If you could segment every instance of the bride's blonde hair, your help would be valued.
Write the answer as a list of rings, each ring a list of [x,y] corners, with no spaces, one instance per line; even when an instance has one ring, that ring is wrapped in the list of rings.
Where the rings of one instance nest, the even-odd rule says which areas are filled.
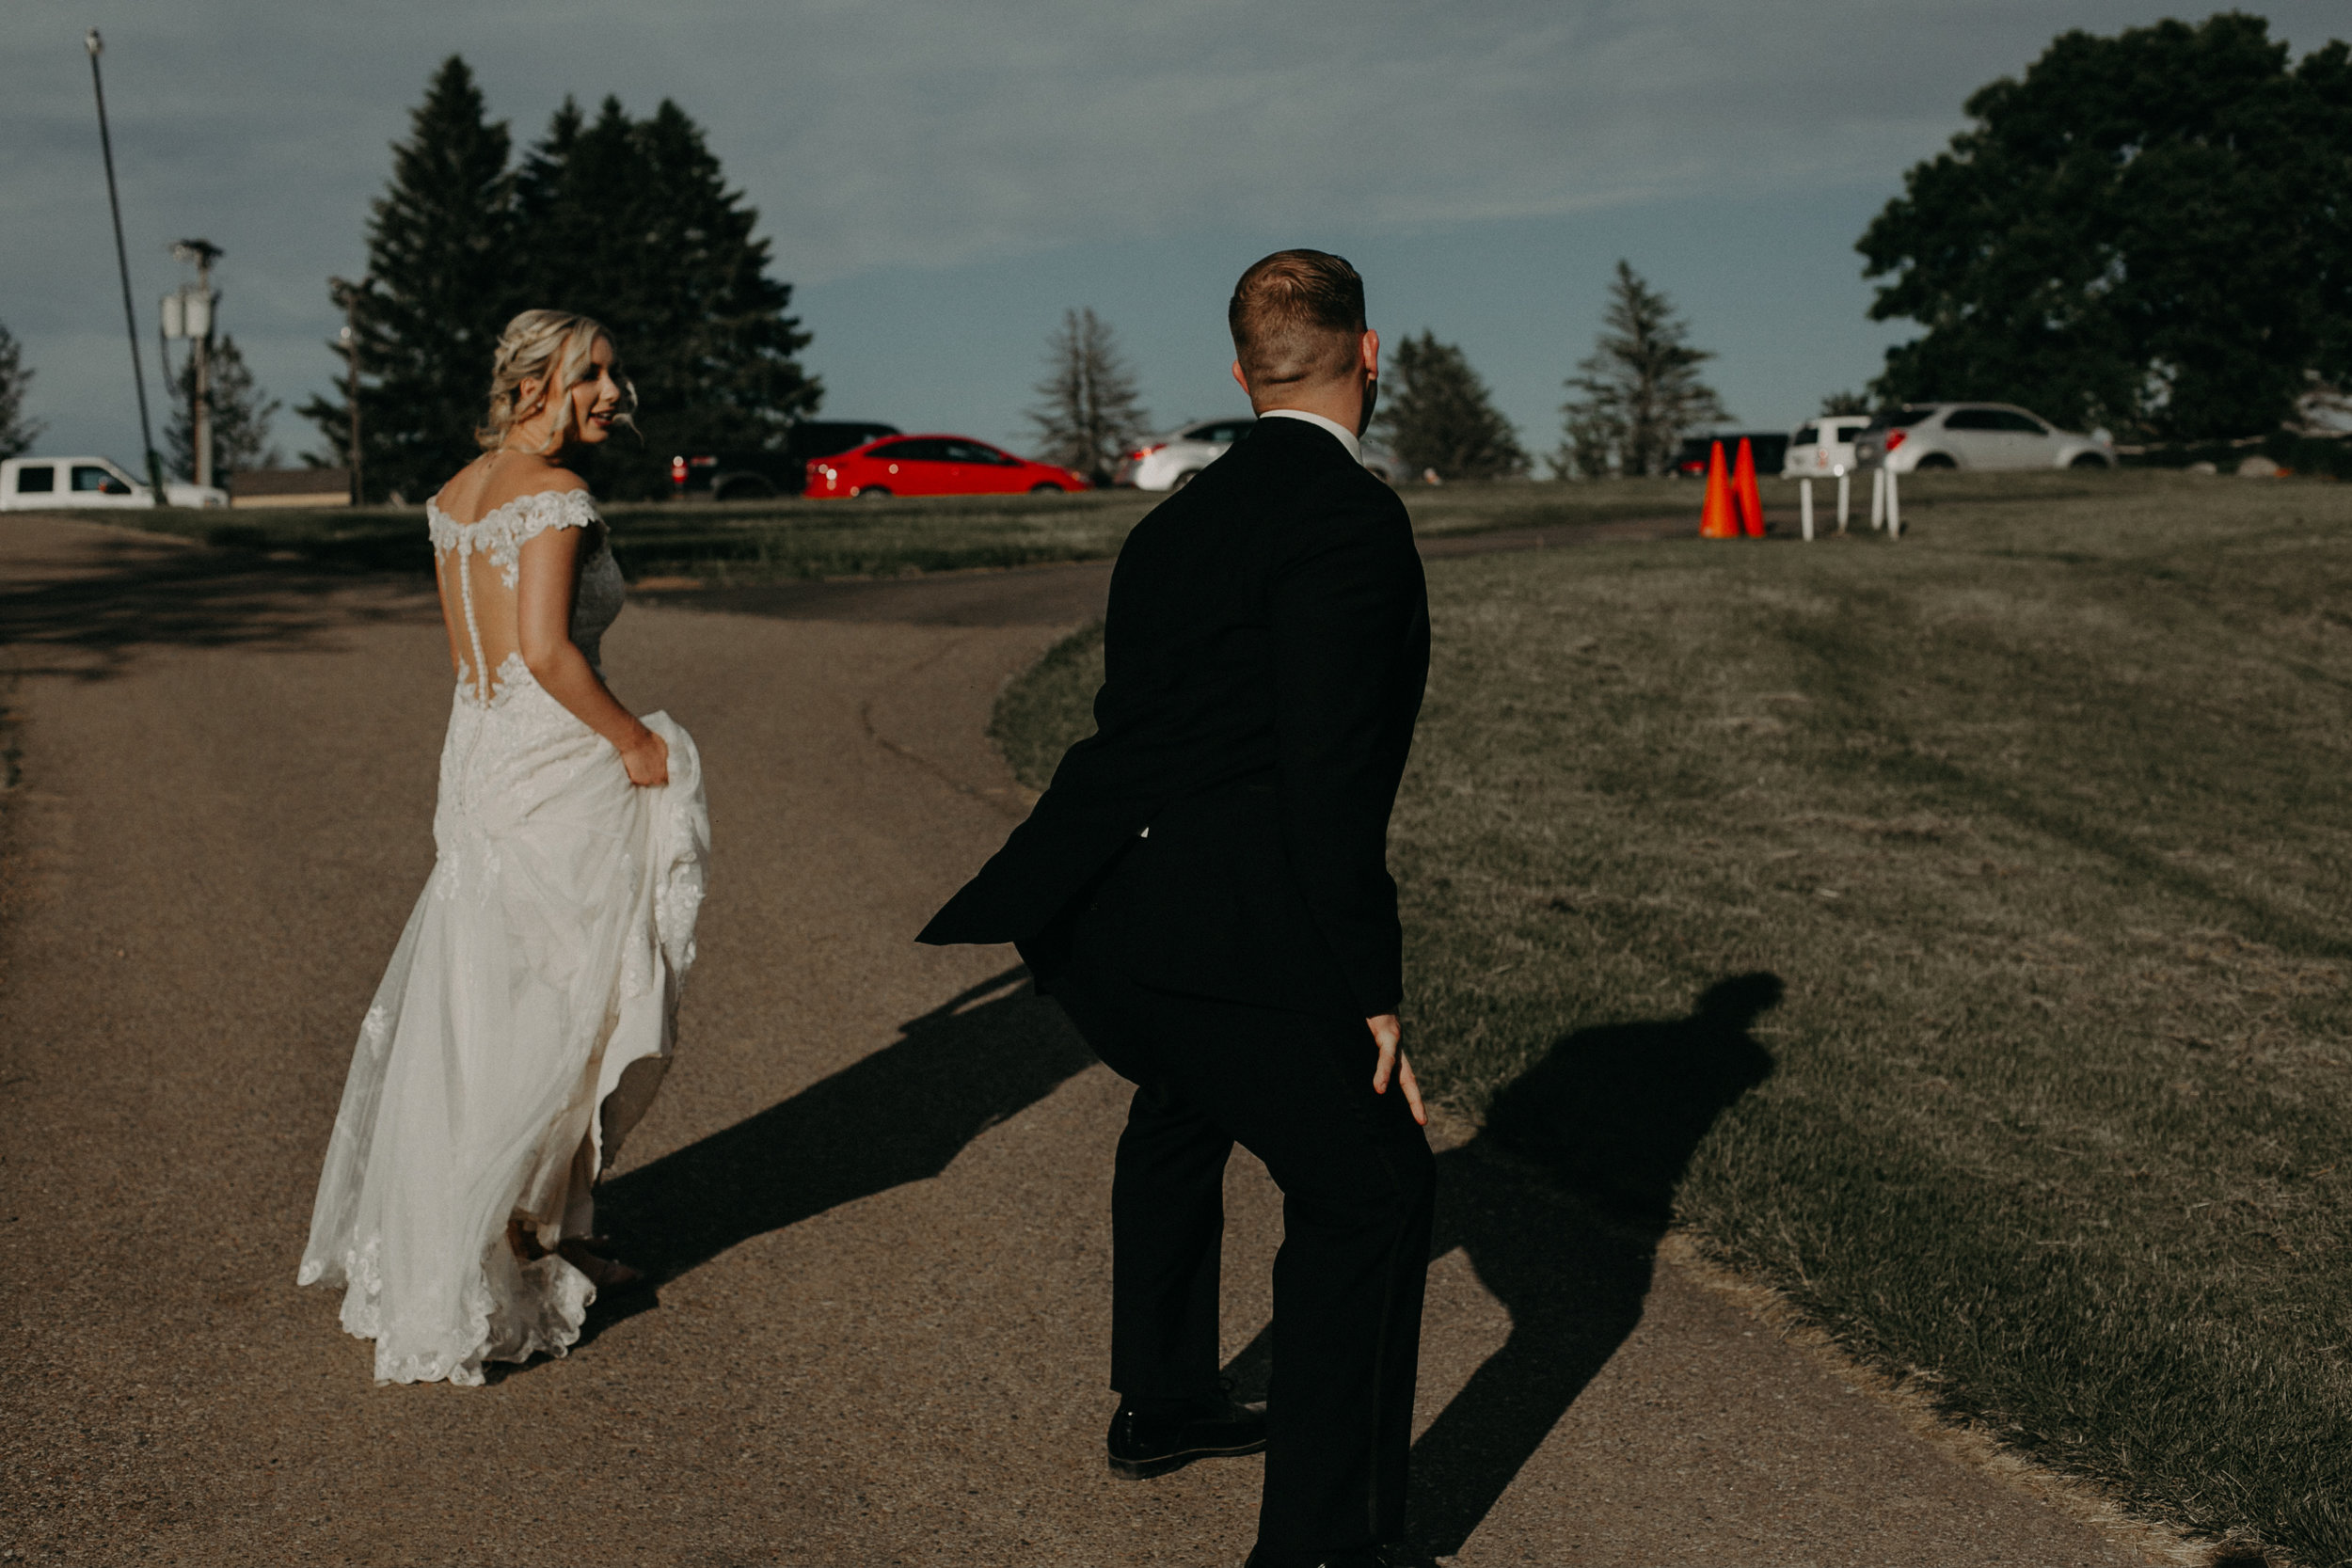
[[[553,427],[543,452],[560,450],[573,435],[574,416],[570,398],[561,395],[592,374],[591,354],[599,336],[618,345],[612,333],[593,319],[577,313],[532,309],[514,317],[501,331],[496,351],[486,422],[475,432],[479,443],[486,451],[503,448],[511,428],[549,404],[555,409]],[[629,416],[635,405],[634,388],[621,376],[622,403],[613,421],[636,429]],[[527,409],[518,405],[525,380],[539,382],[539,402]]]

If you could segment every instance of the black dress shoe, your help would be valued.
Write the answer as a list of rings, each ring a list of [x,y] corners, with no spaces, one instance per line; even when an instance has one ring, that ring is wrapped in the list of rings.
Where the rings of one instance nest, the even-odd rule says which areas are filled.
[[[1106,1443],[1111,1472],[1123,1479],[1141,1480],[1164,1475],[1202,1458],[1241,1456],[1262,1451],[1266,1444],[1266,1417],[1263,1403],[1241,1403],[1223,1393],[1197,1401],[1168,1404],[1123,1402],[1112,1419]]]

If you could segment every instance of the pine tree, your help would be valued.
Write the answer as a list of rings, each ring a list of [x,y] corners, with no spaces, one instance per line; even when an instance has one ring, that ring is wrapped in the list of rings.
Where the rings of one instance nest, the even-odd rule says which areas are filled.
[[[22,346],[5,325],[0,324],[0,459],[17,456],[30,450],[46,427],[44,423],[27,419],[24,406],[35,372],[23,364]]]
[[[1150,429],[1150,419],[1141,407],[1134,377],[1116,346],[1112,329],[1089,309],[1066,310],[1062,326],[1048,338],[1047,375],[1033,387],[1041,401],[1026,415],[1039,429],[1041,456],[1089,478],[1097,485],[1107,484],[1115,463]]]
[[[642,443],[623,435],[595,458],[591,478],[602,494],[659,494],[673,451],[778,447],[794,420],[817,409],[823,390],[794,357],[810,340],[788,311],[792,287],[769,277],[770,245],[753,236],[758,215],[726,182],[699,125],[667,99],[644,121],[632,120],[617,100],[608,98],[592,122],[567,99],[525,160],[517,180],[516,210],[522,281],[531,305],[585,312],[612,328],[636,393]]]
[[[1496,479],[1525,473],[1529,461],[1509,421],[1493,406],[1489,391],[1457,345],[1441,343],[1427,329],[1417,339],[1406,335],[1393,346],[1381,406],[1375,420],[1407,477],[1433,474],[1446,481]]]
[[[504,123],[489,121],[482,94],[464,60],[453,55],[437,71],[412,119],[410,138],[395,146],[393,174],[386,194],[374,203],[368,233],[370,277],[354,309],[363,381],[360,394],[363,467],[371,494],[419,498],[433,491],[480,451],[471,434],[484,418],[497,334],[518,306],[509,133]],[[348,433],[348,407],[341,398],[313,397],[299,412],[322,430],[329,451],[342,452]],[[331,344],[341,369],[345,348]]]
[[[1608,470],[1595,459],[1606,450],[1618,472],[1630,476],[1663,473],[1686,432],[1700,426],[1729,420],[1716,392],[1699,379],[1697,367],[1714,356],[1689,345],[1687,325],[1676,316],[1668,297],[1651,288],[1621,259],[1610,288],[1610,301],[1596,348],[1565,385],[1576,396],[1563,407],[1565,445],[1553,461],[1555,467],[1590,478]]]
[[[261,391],[232,336],[225,335],[210,346],[208,375],[213,454],[212,470],[217,483],[241,470],[281,465],[283,457],[269,446],[270,420],[283,405]],[[166,431],[166,455],[174,471],[188,480],[195,476],[194,401],[196,388],[196,365],[191,353],[171,380],[172,411]]]

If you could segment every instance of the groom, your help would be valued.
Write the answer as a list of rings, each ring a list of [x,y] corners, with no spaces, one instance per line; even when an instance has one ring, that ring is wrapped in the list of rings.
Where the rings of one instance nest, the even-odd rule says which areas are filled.
[[[1267,1451],[1255,1568],[1382,1563],[1401,1532],[1434,1175],[1418,1090],[1400,1047],[1401,928],[1385,855],[1387,826],[1422,700],[1429,647],[1423,576],[1403,504],[1359,459],[1376,394],[1378,337],[1366,327],[1361,277],[1338,256],[1289,249],[1246,271],[1228,306],[1237,377],[1260,417],[1249,435],[1138,524],[1122,549],[1110,588],[1096,734],[1071,748],[1031,816],[920,935],[927,943],[1017,942],[1041,990],[1057,997],[1100,1058],[1137,1086],[1115,1165],[1111,1468],[1139,1480],[1211,1456]],[[1267,1408],[1236,1404],[1219,1384],[1218,1284],[1224,1166],[1236,1140],[1261,1158],[1285,1195],[1285,1240],[1274,1269],[1273,1381]]]

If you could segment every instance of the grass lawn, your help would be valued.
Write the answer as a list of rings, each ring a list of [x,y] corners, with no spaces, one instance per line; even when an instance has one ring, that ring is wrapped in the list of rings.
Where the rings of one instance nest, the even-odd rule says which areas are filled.
[[[1161,495],[1116,490],[1067,496],[608,506],[617,557],[629,578],[690,578],[713,586],[824,578],[868,577],[1109,558]],[[224,546],[290,553],[316,564],[363,571],[430,571],[421,508],[165,510],[106,514],[113,520]],[[1697,513],[1698,487],[1666,480],[1607,486],[1535,483],[1417,488],[1405,492],[1418,530],[1428,536]]]
[[[2352,485],[2136,474],[1907,481],[1907,539],[1612,545],[1433,563],[1435,668],[1391,840],[1408,930],[1407,1028],[1424,1081],[1472,1117],[1572,1030],[1689,1017],[1708,987],[1756,974],[1733,994],[1781,998],[1752,1025],[1773,1070],[1715,1119],[1678,1175],[1674,1214],[1724,1259],[1779,1287],[1848,1345],[2018,1448],[2184,1527],[2251,1534],[2312,1566],[2352,1560]],[[1082,634],[1006,693],[995,728],[1032,784],[1088,722],[1100,643]],[[1625,1173],[1602,1142],[1565,1163],[1602,1194]]]

